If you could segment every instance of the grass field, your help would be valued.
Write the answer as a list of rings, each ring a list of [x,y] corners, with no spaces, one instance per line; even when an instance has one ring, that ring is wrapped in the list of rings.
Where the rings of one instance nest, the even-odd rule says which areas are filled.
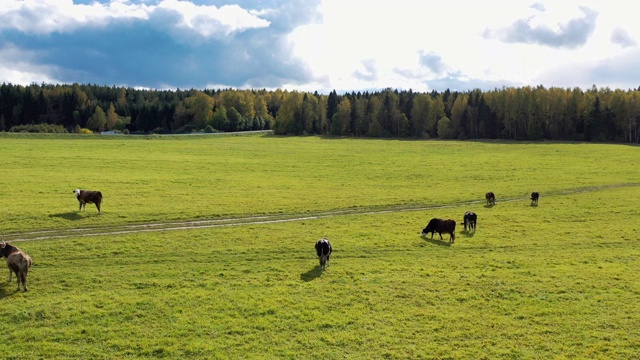
[[[268,216],[272,219],[308,218],[296,221],[264,223],[228,222],[223,226],[198,229],[68,237],[15,243],[33,257],[28,293],[15,293],[15,283],[0,282],[3,358],[209,358],[496,359],[636,359],[640,351],[640,281],[636,278],[640,264],[639,226],[640,170],[636,164],[640,149],[623,145],[325,139],[316,137],[282,138],[274,136],[113,139],[90,137],[38,139],[0,136],[3,175],[0,179],[0,232],[6,240],[29,238],[29,231],[119,227],[135,224]],[[431,217],[451,217],[460,222],[467,209],[479,214],[476,234],[464,233],[460,223],[455,243],[420,237],[420,230]],[[72,190],[77,187],[99,189],[106,195],[102,216],[88,204],[86,213],[78,213]],[[312,247],[316,238],[329,236],[335,249],[329,268],[321,273]],[[486,191],[495,191],[498,205],[486,208],[483,197]],[[534,190],[541,192],[539,207],[531,207],[528,194]]]

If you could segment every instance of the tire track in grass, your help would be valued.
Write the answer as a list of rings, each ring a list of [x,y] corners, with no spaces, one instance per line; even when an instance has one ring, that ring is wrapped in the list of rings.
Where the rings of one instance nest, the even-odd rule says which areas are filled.
[[[1,240],[15,242],[60,239],[76,237],[85,237],[155,232],[201,229],[220,227],[243,226],[302,221],[342,216],[357,215],[376,215],[380,214],[419,211],[458,207],[468,205],[473,205],[486,202],[484,199],[448,204],[425,206],[389,206],[380,208],[336,210],[337,211],[320,212],[313,214],[293,214],[256,216],[214,219],[191,220],[157,223],[147,223],[124,225],[120,225],[109,227],[74,228],[68,229],[33,231],[17,233],[4,234]],[[544,193],[544,197],[557,196],[563,196],[619,188],[640,186],[640,183],[625,183],[584,187]],[[528,197],[501,198],[499,203],[528,200]]]

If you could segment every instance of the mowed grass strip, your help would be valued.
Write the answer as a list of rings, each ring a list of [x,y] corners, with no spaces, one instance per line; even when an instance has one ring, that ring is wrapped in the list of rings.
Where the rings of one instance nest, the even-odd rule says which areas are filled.
[[[498,200],[524,198],[532,191],[540,191],[542,203],[547,194],[583,188],[638,183],[640,168],[633,165],[640,156],[638,148],[629,146],[569,143],[527,143],[415,141],[354,139],[307,137],[261,136],[217,137],[213,136],[133,138],[60,136],[52,138],[0,137],[2,175],[0,179],[0,234],[38,230],[64,229],[201,219],[211,219],[270,214],[304,214],[347,209],[379,209],[444,205],[481,200],[487,191],[495,192]],[[78,204],[72,192],[76,188],[99,190],[104,194],[103,215],[98,215],[95,206],[89,204],[85,213],[78,213]]]
[[[636,269],[640,268],[639,211],[633,199],[640,197],[639,187],[624,187],[542,197],[537,208],[526,199],[486,207],[483,203],[430,210],[366,215],[348,215],[296,222],[183,231],[41,241],[19,243],[34,259],[28,293],[14,293],[15,283],[0,286],[4,358],[298,358],[392,358],[546,359],[553,358],[634,359],[640,350],[640,321],[637,315],[640,290]],[[475,234],[464,233],[459,225],[456,242],[420,237],[420,230],[431,217],[455,218],[459,223],[467,210],[478,213],[478,228]],[[313,250],[314,242],[324,235],[332,241],[334,250],[329,268],[322,274]]]

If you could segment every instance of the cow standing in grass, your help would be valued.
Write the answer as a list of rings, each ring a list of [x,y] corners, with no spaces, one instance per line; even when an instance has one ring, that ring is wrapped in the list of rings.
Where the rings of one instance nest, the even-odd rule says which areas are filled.
[[[537,192],[532,192],[531,195],[531,201],[532,201],[531,205],[534,206],[534,205],[536,206],[538,205],[539,193]]]
[[[94,203],[96,206],[100,215],[101,209],[102,195],[100,191],[96,191],[75,189],[74,194],[76,195],[79,202],[79,211],[84,210],[86,213],[86,203]]]
[[[455,230],[456,222],[450,218],[446,220],[438,218],[433,218],[422,231],[421,235],[426,237],[426,234],[431,233],[431,238],[433,238],[434,232],[438,232],[442,241],[442,233],[448,233],[450,236],[449,242],[452,243],[455,241]]]
[[[492,192],[487,192],[485,196],[485,198],[488,206],[489,205],[495,205],[496,201],[495,194]]]
[[[332,247],[329,240],[327,238],[323,238],[316,241],[315,248],[316,252],[319,259],[320,265],[321,270],[325,270],[329,262],[330,256],[332,252]]]
[[[23,291],[28,291],[27,278],[27,274],[29,269],[32,264],[32,260],[29,255],[24,252],[17,247],[3,241],[0,244],[0,252],[1,256],[6,258],[8,269],[9,267],[10,273],[9,282],[11,282],[13,273],[16,275],[18,286],[17,291],[20,291],[20,286],[22,283]]]
[[[464,231],[471,231],[475,232],[477,221],[477,215],[473,212],[465,212],[463,219],[464,227]]]

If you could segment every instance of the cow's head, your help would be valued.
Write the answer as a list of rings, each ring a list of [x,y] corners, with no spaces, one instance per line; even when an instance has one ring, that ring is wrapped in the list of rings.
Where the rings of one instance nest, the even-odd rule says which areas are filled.
[[[422,231],[421,235],[424,236],[429,233],[431,233],[435,232],[437,228],[438,220],[437,218],[432,218],[427,225]]]
[[[81,195],[80,194],[80,189],[76,189],[72,192],[77,196]]]

